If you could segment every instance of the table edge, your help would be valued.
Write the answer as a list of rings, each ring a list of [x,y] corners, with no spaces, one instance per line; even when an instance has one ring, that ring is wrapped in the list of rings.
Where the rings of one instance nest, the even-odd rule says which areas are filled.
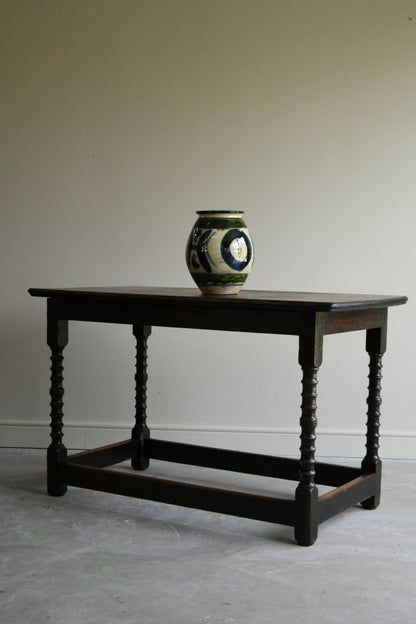
[[[58,299],[105,301],[109,300],[123,302],[135,300],[145,302],[158,300],[162,303],[168,303],[176,305],[185,303],[197,307],[203,306],[214,307],[231,307],[237,305],[242,308],[259,308],[281,310],[291,310],[319,312],[337,312],[391,307],[405,304],[408,300],[408,296],[374,295],[368,295],[368,300],[359,300],[347,302],[292,301],[288,300],[254,298],[250,299],[245,298],[239,299],[237,295],[219,296],[209,296],[205,295],[189,296],[182,294],[155,293],[111,292],[77,289],[55,288],[29,288],[28,291],[31,296]],[[245,293],[268,292],[266,291],[252,291],[246,290]],[[305,294],[326,294],[331,295],[331,293],[301,293]],[[343,296],[339,293],[333,293],[334,296]],[[197,293],[197,289],[187,289],[191,291]],[[365,295],[356,295],[364,298]]]

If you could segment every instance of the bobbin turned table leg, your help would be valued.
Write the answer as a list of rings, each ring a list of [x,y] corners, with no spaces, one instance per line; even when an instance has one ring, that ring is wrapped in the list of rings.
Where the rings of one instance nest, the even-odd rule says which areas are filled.
[[[51,443],[47,452],[47,490],[50,496],[62,496],[67,490],[67,485],[60,480],[59,469],[59,465],[67,459],[67,450],[62,442],[63,434],[62,430],[63,424],[63,397],[64,393],[63,384],[63,350],[68,342],[68,321],[56,319],[48,309],[47,342],[51,350],[51,385],[50,389],[51,403]]]
[[[295,525],[295,538],[299,545],[310,546],[315,542],[318,532],[318,489],[315,483],[315,430],[317,422],[316,416],[317,374],[319,367],[322,362],[322,336],[318,335],[306,336],[300,336],[299,351],[299,360],[303,373],[302,383],[301,428],[301,436],[300,481],[296,490],[295,501],[296,516]]]
[[[137,470],[145,470],[149,465],[149,458],[146,443],[150,436],[150,431],[146,424],[147,390],[147,340],[151,333],[151,326],[145,325],[133,325],[133,333],[137,340],[136,353],[136,372],[135,376],[136,388],[136,398],[135,425],[132,431],[133,451],[131,463],[132,467]]]
[[[367,403],[368,407],[367,416],[366,454],[361,465],[362,474],[373,473],[377,474],[377,493],[373,496],[361,503],[365,509],[374,509],[378,507],[380,500],[381,479],[382,463],[378,455],[379,443],[380,410],[381,402],[382,357],[386,349],[386,323],[383,327],[374,329],[367,330],[366,337],[366,349],[369,355],[369,381]]]

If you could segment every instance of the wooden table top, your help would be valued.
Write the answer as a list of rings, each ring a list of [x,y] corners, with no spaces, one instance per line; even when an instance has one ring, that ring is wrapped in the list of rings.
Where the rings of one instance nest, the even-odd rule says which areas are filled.
[[[30,288],[29,292],[32,296],[76,300],[83,299],[109,301],[126,301],[147,302],[151,301],[162,304],[188,303],[194,306],[251,308],[256,307],[261,309],[319,311],[331,312],[349,310],[382,308],[404,304],[408,301],[406,296],[301,292],[250,290],[243,290],[237,295],[203,295],[195,288],[122,286],[114,287],[45,288]]]

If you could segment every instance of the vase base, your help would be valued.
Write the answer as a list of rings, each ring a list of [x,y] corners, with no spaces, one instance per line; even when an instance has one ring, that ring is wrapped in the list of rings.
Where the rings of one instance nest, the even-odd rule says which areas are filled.
[[[209,285],[204,285],[202,286],[198,285],[199,288],[204,295],[237,295],[242,288],[242,284],[231,284],[227,285],[211,284]]]

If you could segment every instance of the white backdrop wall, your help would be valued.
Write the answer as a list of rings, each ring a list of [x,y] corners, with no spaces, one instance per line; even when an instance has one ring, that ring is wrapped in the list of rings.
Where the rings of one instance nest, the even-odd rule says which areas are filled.
[[[45,300],[29,298],[26,288],[107,285],[193,285],[184,263],[184,245],[198,209],[243,209],[255,243],[256,261],[246,288],[409,295],[409,305],[391,310],[384,370],[381,454],[385,457],[416,457],[416,429],[413,414],[415,333],[412,321],[415,289],[416,1],[412,0],[0,0],[1,117],[1,206],[0,445],[44,447],[49,440],[49,353],[45,343]],[[297,453],[301,373],[297,363],[296,338],[155,328],[149,342],[149,423],[157,436],[262,452]],[[72,323],[65,355],[65,442],[71,449],[88,447],[127,438],[134,414],[134,343],[130,328]],[[324,362],[319,375],[318,455],[363,455],[367,364],[363,332],[325,338]]]

